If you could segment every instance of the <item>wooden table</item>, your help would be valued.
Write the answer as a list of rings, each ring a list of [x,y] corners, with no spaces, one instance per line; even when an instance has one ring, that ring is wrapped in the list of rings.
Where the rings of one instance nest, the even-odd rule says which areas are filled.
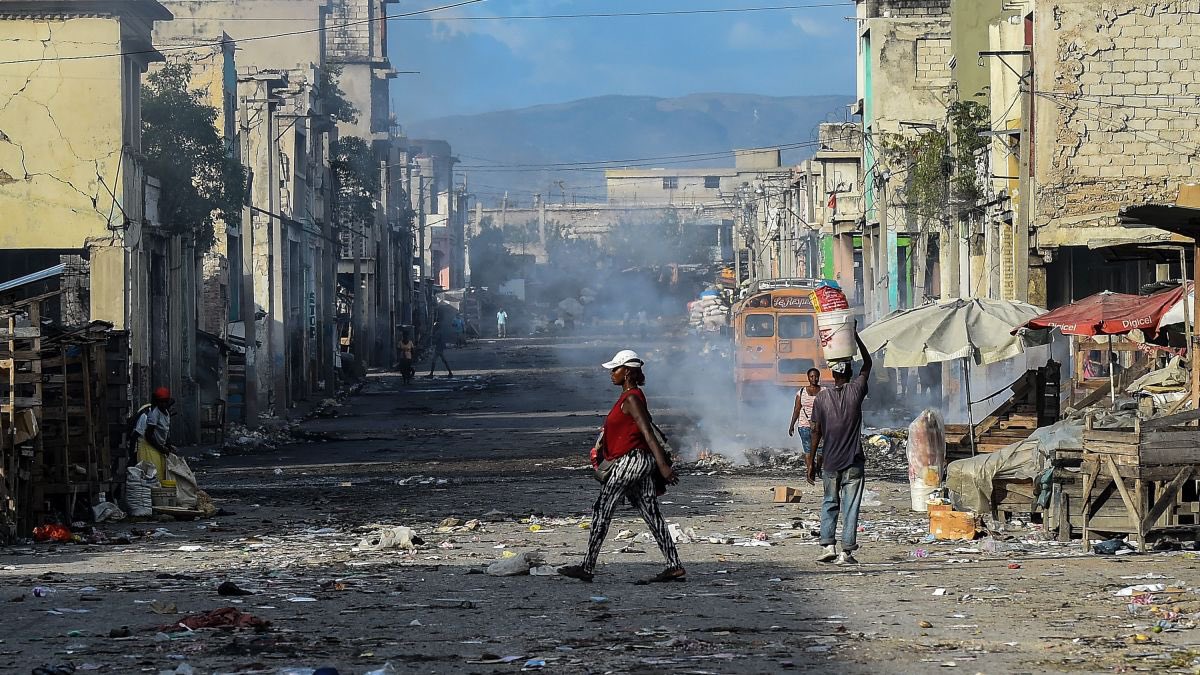
[[[1187,425],[1200,418],[1198,411],[1189,411],[1181,414],[1139,422],[1131,429],[1098,430],[1092,428],[1092,419],[1088,419],[1083,435],[1084,447],[1082,458],[1083,486],[1082,532],[1085,551],[1089,546],[1090,521],[1102,503],[1117,493],[1129,518],[1124,530],[1106,526],[1104,531],[1119,531],[1137,536],[1140,549],[1144,551],[1149,536],[1154,533],[1180,529],[1200,532],[1200,524],[1190,515],[1188,523],[1177,517],[1182,489],[1189,481],[1200,479],[1200,428]]]

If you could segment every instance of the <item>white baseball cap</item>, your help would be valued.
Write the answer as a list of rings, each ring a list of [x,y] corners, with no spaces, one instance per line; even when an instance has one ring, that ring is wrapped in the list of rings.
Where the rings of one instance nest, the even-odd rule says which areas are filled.
[[[626,349],[620,351],[609,361],[603,364],[603,367],[610,370],[623,366],[642,367],[644,362],[635,351]]]

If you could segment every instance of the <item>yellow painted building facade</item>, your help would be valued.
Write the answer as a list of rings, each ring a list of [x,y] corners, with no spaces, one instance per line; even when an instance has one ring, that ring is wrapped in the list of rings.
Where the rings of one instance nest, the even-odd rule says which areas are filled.
[[[137,119],[137,111],[128,109],[137,102],[138,80],[129,57],[67,58],[119,53],[130,41],[122,39],[122,21],[115,17],[89,16],[0,16],[0,35],[5,45],[0,73],[0,219],[0,249],[80,249],[93,240],[113,238],[112,226],[120,229],[129,195],[121,174],[126,170],[122,147],[131,146],[132,118]]]

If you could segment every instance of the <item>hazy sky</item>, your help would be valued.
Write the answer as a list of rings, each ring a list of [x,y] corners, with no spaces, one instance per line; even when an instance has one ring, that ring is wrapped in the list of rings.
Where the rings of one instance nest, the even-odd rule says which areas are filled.
[[[401,124],[427,118],[559,102],[606,94],[674,96],[700,92],[734,92],[770,95],[852,94],[854,90],[854,22],[844,18],[854,14],[853,1],[826,7],[740,13],[569,19],[463,21],[455,17],[631,12],[835,4],[836,0],[492,0],[436,14],[435,19],[389,21],[389,49],[396,70],[420,70],[420,75],[399,75],[392,83],[393,107]],[[446,4],[451,0],[405,0],[388,6],[390,15]]]

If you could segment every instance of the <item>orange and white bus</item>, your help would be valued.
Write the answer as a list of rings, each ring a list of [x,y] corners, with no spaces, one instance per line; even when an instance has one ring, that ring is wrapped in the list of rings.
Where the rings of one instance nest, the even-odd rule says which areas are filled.
[[[821,280],[803,279],[776,279],[759,281],[750,295],[732,308],[732,325],[734,333],[734,371],[738,401],[743,402],[771,397],[783,390],[794,392],[807,383],[807,371],[814,367],[820,369],[824,382],[832,378],[820,346],[811,292],[821,284]]]

